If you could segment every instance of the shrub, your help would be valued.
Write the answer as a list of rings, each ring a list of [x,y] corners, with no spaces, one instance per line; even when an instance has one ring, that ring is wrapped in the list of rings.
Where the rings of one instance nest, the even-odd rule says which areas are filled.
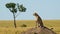
[[[26,24],[22,24],[21,27],[27,27],[27,25]]]

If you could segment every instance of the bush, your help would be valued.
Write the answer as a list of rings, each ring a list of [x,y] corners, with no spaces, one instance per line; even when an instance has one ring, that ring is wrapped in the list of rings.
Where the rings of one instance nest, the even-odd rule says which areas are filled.
[[[22,24],[21,27],[27,27],[27,25],[26,24]]]

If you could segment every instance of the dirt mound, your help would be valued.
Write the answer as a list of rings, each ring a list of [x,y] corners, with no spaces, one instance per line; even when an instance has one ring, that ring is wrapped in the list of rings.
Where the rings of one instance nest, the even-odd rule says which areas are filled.
[[[20,33],[23,34],[57,34],[55,32],[50,29],[46,27],[47,28],[43,28],[37,27],[39,28],[32,28],[27,31]]]

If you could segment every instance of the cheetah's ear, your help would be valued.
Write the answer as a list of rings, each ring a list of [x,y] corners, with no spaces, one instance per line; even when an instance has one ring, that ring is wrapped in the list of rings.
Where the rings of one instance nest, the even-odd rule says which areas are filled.
[[[37,15],[37,11],[34,11],[33,15],[35,16],[36,13]]]
[[[37,10],[36,12],[35,10],[33,14],[37,13]]]

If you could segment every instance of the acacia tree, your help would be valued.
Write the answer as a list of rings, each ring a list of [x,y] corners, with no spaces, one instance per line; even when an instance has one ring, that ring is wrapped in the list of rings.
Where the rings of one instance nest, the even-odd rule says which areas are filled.
[[[13,15],[14,21],[14,27],[16,28],[17,27],[16,24],[16,18],[18,15],[18,11],[21,12],[25,12],[26,10],[26,9],[21,3],[21,5],[13,3],[7,3],[5,6],[8,8]]]

